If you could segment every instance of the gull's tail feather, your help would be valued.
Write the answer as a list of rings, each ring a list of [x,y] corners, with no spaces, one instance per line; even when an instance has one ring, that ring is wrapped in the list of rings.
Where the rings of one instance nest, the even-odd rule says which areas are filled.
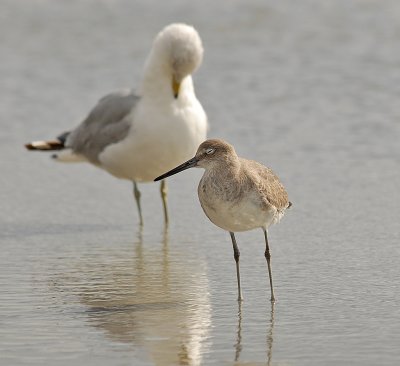
[[[65,132],[53,140],[43,141],[35,141],[25,144],[25,147],[29,150],[49,151],[60,150],[64,149],[66,140],[69,134],[69,132]]]
[[[49,141],[34,141],[30,143],[25,144],[25,147],[29,150],[41,150],[43,151],[60,150],[64,149],[64,144],[61,142],[57,140],[51,140]]]
[[[60,151],[57,153],[52,155],[51,157],[56,160],[62,162],[78,162],[87,161],[87,159],[83,156],[75,153],[65,144],[68,136],[71,132],[65,132],[53,140],[45,141],[36,141],[29,143],[25,144],[25,146],[28,150],[45,151]]]

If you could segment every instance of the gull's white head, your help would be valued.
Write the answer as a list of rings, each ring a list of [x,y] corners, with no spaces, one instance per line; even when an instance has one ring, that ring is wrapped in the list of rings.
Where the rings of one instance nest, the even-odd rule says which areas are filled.
[[[171,86],[176,97],[178,93],[180,85],[184,78],[194,72],[201,64],[203,56],[203,48],[201,40],[197,31],[191,26],[181,23],[175,23],[165,27],[155,38],[150,56],[148,62],[147,71],[159,69],[164,75],[168,75],[171,79]]]

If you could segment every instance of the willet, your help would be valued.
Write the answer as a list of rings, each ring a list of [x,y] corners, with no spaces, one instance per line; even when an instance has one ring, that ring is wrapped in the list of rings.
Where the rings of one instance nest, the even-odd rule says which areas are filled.
[[[124,90],[109,94],[102,98],[83,122],[74,129],[61,135],[52,141],[36,141],[25,145],[29,150],[62,150],[53,156],[57,161],[68,162],[86,161],[102,168],[116,177],[133,181],[133,189],[141,224],[143,223],[140,199],[141,195],[136,182],[150,182],[158,175],[173,167],[192,156],[201,142],[206,138],[207,128],[207,117],[195,94],[191,75],[201,64],[203,53],[202,42],[197,32],[193,27],[183,24],[171,24],[163,29],[156,37],[146,63],[142,83],[137,93],[131,90]],[[165,223],[168,223],[167,196],[166,182],[162,180],[160,188],[163,203]]]
[[[268,227],[277,222],[283,217],[285,210],[291,206],[286,190],[272,170],[255,161],[245,159],[238,157],[232,145],[222,140],[216,139],[211,139],[203,142],[199,147],[195,156],[191,159],[155,179],[157,181],[192,167],[200,167],[206,169],[198,185],[198,194],[201,205],[207,217],[217,226],[229,232],[231,237],[236,265],[238,292],[238,301],[243,300],[240,279],[239,260],[240,254],[235,237],[234,232],[248,231],[259,227],[264,231],[265,245],[265,256],[268,266],[269,279],[271,291],[271,302],[275,301],[272,278],[271,258],[267,234]]]

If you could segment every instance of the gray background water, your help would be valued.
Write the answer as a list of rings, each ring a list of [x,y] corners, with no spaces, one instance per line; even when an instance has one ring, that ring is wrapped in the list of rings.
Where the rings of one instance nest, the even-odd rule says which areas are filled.
[[[400,361],[400,249],[400,168],[400,3],[396,0],[217,1],[39,0],[0,0],[0,236],[0,365],[262,365],[398,365]],[[277,304],[271,309],[261,230],[236,235],[242,253],[241,266],[245,300],[240,313],[236,299],[235,269],[229,235],[211,224],[202,213],[195,191],[202,171],[194,169],[170,179],[171,226],[165,233],[157,184],[142,185],[145,226],[140,230],[130,185],[88,165],[56,165],[44,154],[27,153],[22,146],[29,140],[53,136],[77,124],[99,97],[120,87],[137,85],[152,39],[161,28],[174,21],[193,23],[200,33],[206,50],[204,62],[195,79],[197,94],[209,115],[211,136],[224,138],[234,144],[239,154],[271,166],[284,182],[294,205],[280,224],[269,230]]]

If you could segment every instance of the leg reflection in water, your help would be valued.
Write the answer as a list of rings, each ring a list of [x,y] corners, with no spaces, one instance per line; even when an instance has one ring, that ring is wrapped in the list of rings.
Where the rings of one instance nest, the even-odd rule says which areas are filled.
[[[235,361],[236,363],[239,359],[240,353],[242,349],[241,341],[242,339],[241,333],[242,327],[242,302],[239,301],[238,304],[238,319],[237,336],[237,340],[235,344]]]
[[[266,343],[267,361],[266,365],[269,366],[271,365],[272,355],[273,338],[274,322],[274,304],[272,301],[271,306],[270,317],[267,324],[266,339]],[[235,365],[240,365],[239,359],[243,347],[242,344],[242,302],[238,302],[238,318],[237,333],[236,342],[234,346],[235,348],[235,358],[234,356]]]
[[[87,328],[99,333],[108,344],[128,345],[134,354],[146,355],[156,365],[188,365],[195,366],[203,364],[203,356],[207,354],[209,334],[211,327],[211,311],[207,264],[206,260],[191,254],[191,250],[181,250],[188,244],[177,241],[172,242],[167,230],[160,231],[159,235],[149,234],[139,228],[133,241],[95,242],[98,247],[88,249],[68,263],[68,270],[60,271],[53,286],[59,297],[59,302],[67,303],[71,297],[77,300],[71,305],[81,310],[81,314]],[[140,360],[134,358],[132,364],[138,364]]]
[[[270,316],[269,325],[267,329],[267,339],[266,337],[267,345],[267,365],[270,366],[272,357],[273,334],[274,326],[274,305],[275,305],[272,301],[271,305],[271,309]]]

